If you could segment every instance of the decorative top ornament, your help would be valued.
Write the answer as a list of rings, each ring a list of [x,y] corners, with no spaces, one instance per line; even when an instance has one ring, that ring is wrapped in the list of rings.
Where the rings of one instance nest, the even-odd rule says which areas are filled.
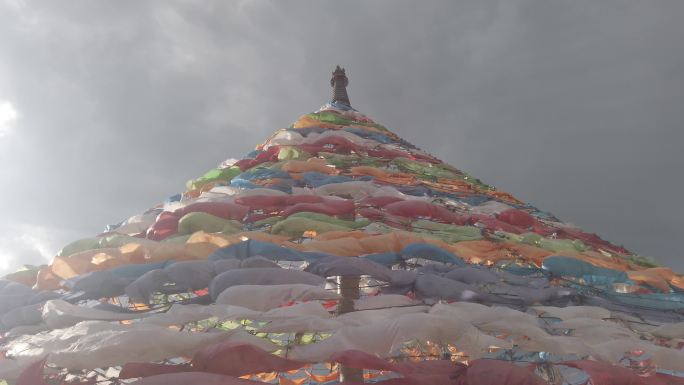
[[[348,85],[349,81],[346,75],[345,69],[342,68],[338,65],[332,74],[332,79],[331,77],[330,83],[333,88],[332,102],[335,103],[335,102],[344,104],[351,107],[348,95],[346,90],[346,86]]]

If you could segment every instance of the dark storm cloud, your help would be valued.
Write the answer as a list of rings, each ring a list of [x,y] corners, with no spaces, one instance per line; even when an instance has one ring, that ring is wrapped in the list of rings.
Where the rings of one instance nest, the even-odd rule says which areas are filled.
[[[603,237],[684,270],[679,239],[684,185],[680,176],[682,167],[684,76],[683,27],[679,21],[684,3],[677,1],[584,1],[562,2],[507,0],[503,1],[422,2],[394,1],[352,2],[84,2],[4,3],[0,12],[0,103],[9,102],[18,113],[9,134],[0,137],[0,176],[4,183],[0,195],[0,257],[12,265],[43,260],[70,239],[94,235],[105,225],[138,212],[183,189],[183,183],[230,157],[240,157],[272,132],[325,102],[330,93],[327,82],[335,64],[348,68],[351,104],[417,145],[488,182]]]

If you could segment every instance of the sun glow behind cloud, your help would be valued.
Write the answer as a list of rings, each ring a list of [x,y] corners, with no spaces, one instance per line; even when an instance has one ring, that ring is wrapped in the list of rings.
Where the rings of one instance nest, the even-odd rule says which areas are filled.
[[[19,116],[18,112],[16,110],[12,104],[8,101],[2,101],[0,104],[0,138],[10,134],[15,123]]]
[[[39,265],[48,263],[56,253],[59,247],[74,239],[75,235],[70,232],[61,229],[49,228],[28,224],[16,224],[13,226],[0,226],[0,276],[15,271],[19,267],[26,264],[33,265]]]

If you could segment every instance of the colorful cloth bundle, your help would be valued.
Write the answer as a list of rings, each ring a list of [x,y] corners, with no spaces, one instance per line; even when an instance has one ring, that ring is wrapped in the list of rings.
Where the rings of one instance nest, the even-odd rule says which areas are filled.
[[[500,191],[420,150],[346,104],[332,102],[298,119],[239,160],[229,160],[187,184],[187,190],[140,214],[108,227],[104,233],[66,245],[48,266],[7,276],[0,284],[0,326],[3,331],[0,379],[23,385],[74,383],[133,384],[336,384],[346,377],[343,383],[416,384],[683,384],[684,376],[684,276],[589,233]]]

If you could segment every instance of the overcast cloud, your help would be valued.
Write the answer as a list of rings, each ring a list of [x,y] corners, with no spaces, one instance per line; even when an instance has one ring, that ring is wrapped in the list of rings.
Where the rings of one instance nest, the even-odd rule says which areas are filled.
[[[26,263],[44,263],[70,240],[97,234],[106,225],[138,213],[183,189],[185,181],[198,176],[227,158],[243,156],[272,132],[328,101],[330,73],[337,63],[347,68],[352,105],[423,149],[501,189],[618,244],[684,271],[682,244],[684,141],[684,25],[682,0],[625,0],[377,1],[312,2],[308,1],[32,1],[6,0],[0,9],[0,274]]]

